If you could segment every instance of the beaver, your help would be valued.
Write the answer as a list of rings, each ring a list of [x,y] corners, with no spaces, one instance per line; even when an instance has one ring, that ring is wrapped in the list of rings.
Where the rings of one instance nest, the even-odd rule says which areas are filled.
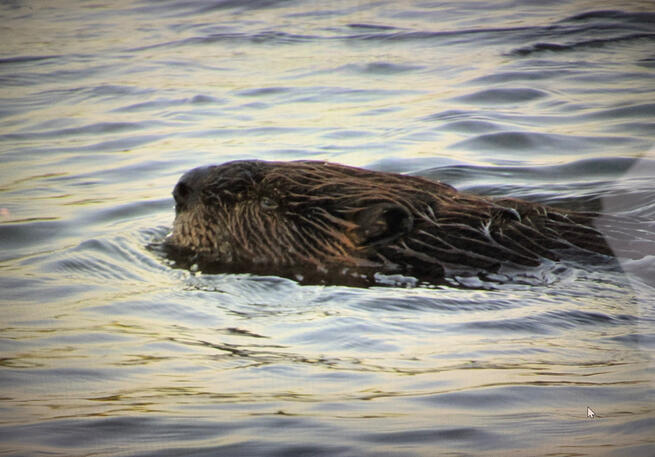
[[[307,283],[340,284],[367,283],[376,274],[410,276],[427,283],[441,283],[449,271],[496,272],[501,266],[536,267],[545,259],[558,260],[562,253],[572,249],[609,256],[613,254],[603,235],[592,224],[597,213],[570,211],[513,198],[492,198],[461,192],[447,184],[414,176],[374,171],[322,161],[271,162],[256,160],[241,160],[191,170],[182,176],[173,191],[176,214],[172,230],[165,243],[170,255],[181,265],[196,265],[204,271],[215,272],[269,274],[293,278]]]

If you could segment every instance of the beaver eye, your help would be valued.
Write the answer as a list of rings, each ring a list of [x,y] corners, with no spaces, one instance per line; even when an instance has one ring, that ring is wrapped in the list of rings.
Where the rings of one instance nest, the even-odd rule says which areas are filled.
[[[266,210],[273,210],[277,208],[278,206],[277,202],[267,197],[262,197],[260,200],[260,204],[263,209]]]

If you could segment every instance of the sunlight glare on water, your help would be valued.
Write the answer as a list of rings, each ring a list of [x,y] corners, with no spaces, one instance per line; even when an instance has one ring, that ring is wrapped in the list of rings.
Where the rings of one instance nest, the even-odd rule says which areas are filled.
[[[655,221],[655,85],[655,12],[651,1],[597,3],[583,0],[553,3],[336,1],[142,1],[136,2],[6,2],[0,5],[0,340],[0,451],[1,455],[122,456],[433,456],[561,455],[650,456],[655,453],[653,258],[619,259],[614,268],[565,262],[508,274],[509,284],[466,277],[438,286],[402,287],[399,283],[369,288],[306,285],[274,276],[208,274],[177,268],[151,247],[169,233],[174,214],[171,192],[181,174],[197,166],[249,158],[272,160],[317,159],[438,179],[469,192],[519,198],[643,219],[645,237]],[[611,246],[619,254],[631,246]]]

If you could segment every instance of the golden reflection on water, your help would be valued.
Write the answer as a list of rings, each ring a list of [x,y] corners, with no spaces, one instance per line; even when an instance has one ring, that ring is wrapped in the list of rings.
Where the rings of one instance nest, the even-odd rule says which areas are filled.
[[[361,2],[349,13],[291,19],[293,14],[338,6],[302,3],[250,11],[247,17],[218,9],[199,16],[132,14],[133,2],[123,1],[91,10],[72,2],[49,5],[35,1],[10,13],[3,25],[3,56],[55,56],[15,67],[21,84],[0,85],[0,98],[22,102],[2,123],[3,158],[12,164],[0,168],[4,233],[17,241],[3,251],[2,358],[4,425],[47,424],[59,419],[147,417],[195,425],[199,419],[229,422],[241,426],[222,442],[237,443],[261,438],[259,432],[295,443],[290,429],[250,421],[254,418],[297,419],[309,429],[317,424],[348,434],[365,435],[457,427],[520,435],[522,424],[540,432],[540,442],[571,433],[566,444],[607,437],[583,422],[587,402],[599,413],[606,431],[630,418],[651,419],[652,361],[648,343],[625,343],[623,338],[643,338],[650,330],[637,321],[650,310],[649,288],[630,290],[614,278],[588,272],[541,286],[509,287],[496,291],[306,287],[244,277],[213,277],[176,270],[145,248],[153,239],[164,236],[173,216],[172,188],[181,173],[194,166],[245,157],[279,160],[313,158],[366,166],[383,159],[454,159],[459,163],[487,165],[510,162],[530,166],[627,153],[618,148],[539,150],[539,141],[520,150],[507,143],[493,149],[459,144],[486,132],[450,127],[459,120],[472,121],[474,128],[539,134],[577,137],[631,136],[605,114],[594,110],[637,102],[621,71],[615,79],[599,72],[596,80],[543,76],[540,61],[552,60],[552,71],[567,67],[575,54],[538,56],[521,60],[507,55],[517,44],[470,37],[396,41],[346,40],[365,31],[349,25],[388,21],[401,29],[439,32],[496,26],[543,26],[586,8],[597,9],[597,2],[568,2],[535,18],[490,11],[486,25],[473,13],[451,24],[384,13],[372,21],[378,2]],[[327,35],[331,39],[262,44],[244,36],[273,27],[295,35]],[[496,88],[540,90],[541,97],[484,104],[475,94]],[[632,74],[630,87],[643,83],[642,70],[634,64],[645,52],[637,45],[612,56]],[[614,432],[612,442],[628,444],[636,438],[648,443],[647,431],[631,435]],[[605,65],[610,46],[579,65]],[[233,39],[218,39],[223,31],[239,32]],[[125,428],[129,442],[142,438]],[[410,440],[400,446],[422,448]],[[650,122],[646,115],[629,121]],[[500,77],[498,85],[484,77]]]

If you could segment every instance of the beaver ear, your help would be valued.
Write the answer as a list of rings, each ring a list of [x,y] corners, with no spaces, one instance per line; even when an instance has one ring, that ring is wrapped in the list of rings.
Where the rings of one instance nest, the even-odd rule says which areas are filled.
[[[355,217],[355,221],[358,226],[356,230],[363,244],[367,246],[373,246],[390,242],[410,232],[413,226],[413,217],[409,211],[401,205],[389,202],[374,204],[358,212]]]

